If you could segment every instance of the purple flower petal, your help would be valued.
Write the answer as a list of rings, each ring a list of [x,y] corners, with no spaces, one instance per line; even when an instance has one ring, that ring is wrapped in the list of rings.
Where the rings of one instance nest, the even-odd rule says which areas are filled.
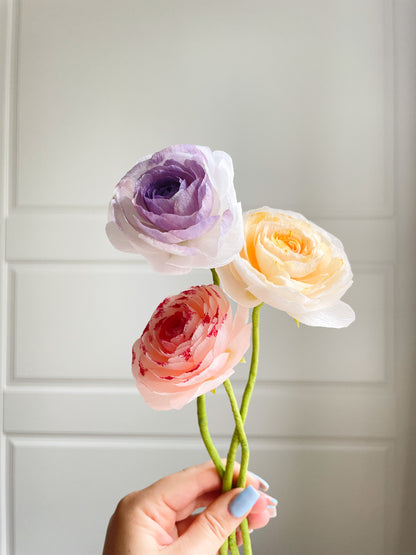
[[[228,262],[231,257],[239,252],[243,242],[243,229],[240,215],[241,209],[237,202],[233,184],[233,171],[231,158],[225,153],[191,145],[176,145],[162,150],[139,161],[121,180],[114,193],[110,218],[116,225],[107,225],[109,238],[118,249],[143,253],[157,270],[169,273],[185,273],[193,267],[217,267]]]

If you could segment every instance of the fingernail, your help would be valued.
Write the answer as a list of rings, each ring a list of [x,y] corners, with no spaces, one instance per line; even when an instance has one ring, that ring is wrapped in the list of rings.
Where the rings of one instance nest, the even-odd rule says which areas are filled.
[[[260,484],[260,488],[262,491],[266,491],[268,490],[270,486],[267,481],[253,472],[251,471],[248,472],[255,478],[259,480]]]
[[[269,505],[267,508],[268,514],[270,518],[273,518],[277,516],[277,511],[276,506],[272,505]]]
[[[275,506],[278,504],[278,500],[267,494],[266,496],[271,503]]]
[[[238,518],[242,516],[251,509],[259,498],[260,494],[253,486],[249,485],[232,500],[229,506],[229,510],[233,516]]]

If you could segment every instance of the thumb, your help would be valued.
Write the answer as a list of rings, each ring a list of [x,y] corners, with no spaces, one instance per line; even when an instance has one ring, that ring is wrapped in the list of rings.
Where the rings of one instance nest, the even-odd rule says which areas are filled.
[[[182,535],[176,544],[179,553],[197,553],[201,555],[211,555],[217,553],[227,538],[245,518],[259,498],[260,493],[251,485],[244,489],[236,488],[221,495],[201,513],[200,513],[184,535]]]

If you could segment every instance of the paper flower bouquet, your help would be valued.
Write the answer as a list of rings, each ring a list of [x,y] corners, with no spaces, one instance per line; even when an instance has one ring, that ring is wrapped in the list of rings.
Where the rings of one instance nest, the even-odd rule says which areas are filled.
[[[264,303],[285,312],[299,324],[339,328],[348,326],[354,319],[354,311],[340,299],[352,283],[352,273],[342,242],[298,213],[265,207],[243,213],[236,197],[232,159],[227,153],[195,145],[175,145],[143,158],[124,176],[116,187],[110,206],[106,230],[111,243],[119,250],[143,255],[157,272],[168,274],[184,274],[195,268],[211,269],[214,284],[197,285],[163,300],[155,310],[141,336],[133,345],[132,370],[138,389],[147,403],[156,410],[179,409],[196,398],[199,428],[205,445],[223,481],[223,491],[233,488],[232,473],[238,448],[241,444],[241,464],[237,487],[245,487],[249,449],[244,427],[257,373],[259,350],[259,311]],[[225,467],[209,434],[205,395],[223,384],[228,395],[235,424]],[[252,354],[248,381],[239,407],[229,378],[252,342]],[[245,555],[252,553],[247,521],[243,521],[241,530]],[[234,533],[219,552],[239,554]],[[236,302],[238,307],[234,316],[227,295]],[[247,322],[252,307],[251,323]]]

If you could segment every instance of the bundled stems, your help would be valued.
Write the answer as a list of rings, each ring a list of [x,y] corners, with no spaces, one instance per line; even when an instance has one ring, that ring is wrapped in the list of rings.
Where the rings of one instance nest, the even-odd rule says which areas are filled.
[[[246,419],[249,405],[256,379],[258,366],[259,350],[259,315],[262,303],[253,308],[252,315],[252,352],[249,376],[243,395],[240,411],[241,421],[243,425]],[[225,471],[223,477],[223,492],[228,491],[232,488],[232,484],[234,464],[238,447],[240,440],[240,434],[237,425],[236,425],[228,453]],[[237,483],[237,487],[245,487],[246,481],[246,475],[248,466],[249,450],[242,449],[242,453],[240,471]],[[246,518],[241,524],[241,529],[245,554],[251,553],[251,543]],[[236,544],[235,533],[229,537],[229,546],[232,553],[232,549]],[[228,551],[225,543],[220,551],[220,555],[226,555]]]
[[[254,387],[257,374],[259,351],[259,314],[262,303],[253,308],[252,315],[252,353],[250,369],[248,380],[243,395],[240,411],[242,421],[244,425],[246,419],[250,401]],[[228,491],[232,486],[232,480],[234,464],[239,442],[239,436],[237,427],[234,432],[227,457],[227,462],[223,480],[223,491]],[[242,453],[242,466],[237,484],[238,487],[245,487],[246,476],[244,458]]]
[[[241,443],[241,458],[240,471],[236,487],[245,487],[249,458],[249,448],[244,428],[244,423],[246,419],[249,405],[253,391],[257,374],[259,351],[259,314],[262,303],[252,309],[252,353],[249,377],[244,391],[240,409],[239,409],[230,380],[228,379],[223,383],[229,397],[235,422],[235,428],[229,450],[225,469],[210,436],[208,428],[205,400],[205,394],[197,398],[198,421],[203,441],[223,481],[223,491],[229,491],[232,487],[234,465],[238,447]],[[247,519],[240,524],[245,555],[252,555],[252,551]],[[232,555],[239,555],[235,531],[223,545],[220,550],[220,555],[227,555],[230,548]],[[212,268],[211,271],[214,285],[220,286],[220,280],[216,270]]]
[[[230,400],[232,410],[236,425],[236,430],[241,447],[242,453],[242,459],[240,467],[240,476],[242,472],[245,476],[248,468],[249,456],[249,447],[241,415],[230,380],[228,379],[224,382],[224,386]],[[247,555],[252,555],[251,542],[248,530],[248,524],[246,518],[241,526],[243,538],[244,554]],[[239,553],[234,532],[230,537],[228,543],[232,554],[233,553]]]
[[[242,455],[242,459],[240,467],[240,476],[243,471],[246,474],[248,468],[249,454],[249,448],[247,438],[245,433],[243,421],[241,415],[235,396],[231,383],[228,378],[224,383],[225,389],[230,400],[232,410],[236,425],[235,431],[237,434],[239,442],[241,445]]]

